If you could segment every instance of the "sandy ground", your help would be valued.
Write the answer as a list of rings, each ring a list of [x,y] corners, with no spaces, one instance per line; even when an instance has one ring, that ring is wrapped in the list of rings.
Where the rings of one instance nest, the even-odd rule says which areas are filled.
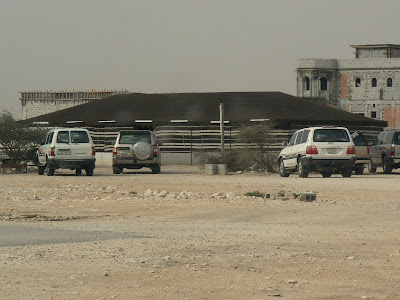
[[[34,244],[14,247],[1,245],[0,250],[0,299],[345,299],[400,299],[400,172],[388,176],[380,173],[344,178],[337,174],[330,178],[323,178],[317,174],[304,179],[292,174],[289,178],[281,178],[276,174],[232,174],[225,176],[208,176],[196,167],[165,166],[160,174],[129,172],[114,176],[109,168],[97,168],[93,177],[75,176],[72,171],[57,171],[54,177],[33,174],[0,174],[0,226],[5,230],[12,227],[77,231],[108,232],[108,238],[81,242]],[[317,201],[304,203],[298,199],[275,197],[281,191],[299,193],[309,191],[317,193]],[[270,194],[271,198],[245,197],[244,193],[255,191]],[[123,238],[125,233],[132,238]]]

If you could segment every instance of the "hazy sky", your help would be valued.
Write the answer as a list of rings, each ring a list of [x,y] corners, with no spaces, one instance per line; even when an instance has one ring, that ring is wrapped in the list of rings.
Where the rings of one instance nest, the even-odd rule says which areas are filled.
[[[0,94],[0,109],[8,109],[18,118],[22,115],[18,91],[42,90],[126,89],[133,92],[195,92],[240,91],[280,91],[296,95],[296,79],[295,70],[298,58],[350,58],[354,56],[351,44],[400,43],[399,33],[400,23],[400,0],[371,1],[367,0],[193,0],[112,0],[0,0]]]

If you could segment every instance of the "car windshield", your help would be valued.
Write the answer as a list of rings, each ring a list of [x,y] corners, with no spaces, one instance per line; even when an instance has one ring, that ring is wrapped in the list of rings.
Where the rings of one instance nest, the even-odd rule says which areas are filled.
[[[340,129],[316,129],[314,132],[314,139],[313,137],[314,142],[349,142],[350,140],[346,130]]]
[[[148,132],[135,132],[137,133],[131,132],[124,132],[126,133],[121,133],[119,143],[122,144],[135,144],[139,142],[144,142],[150,144],[151,144],[151,140],[150,135]]]
[[[83,131],[71,131],[71,142],[74,143],[89,143],[89,138],[87,132]]]
[[[356,132],[352,132],[351,134],[353,141],[356,147],[357,146],[368,146],[368,144],[365,138],[362,134]]]

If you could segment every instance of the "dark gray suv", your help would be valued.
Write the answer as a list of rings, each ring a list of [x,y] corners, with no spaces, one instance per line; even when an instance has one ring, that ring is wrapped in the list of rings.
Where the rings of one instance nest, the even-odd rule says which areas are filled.
[[[161,162],[159,144],[156,139],[156,136],[154,132],[149,130],[124,130],[119,132],[116,141],[113,152],[113,173],[118,174],[122,173],[124,168],[131,169],[139,169],[145,167],[150,168],[153,174],[158,174],[161,170]]]
[[[388,174],[392,172],[392,169],[400,168],[400,131],[386,131],[380,133],[370,148],[370,161],[368,165],[369,172],[376,172],[376,168],[382,166],[384,174]]]

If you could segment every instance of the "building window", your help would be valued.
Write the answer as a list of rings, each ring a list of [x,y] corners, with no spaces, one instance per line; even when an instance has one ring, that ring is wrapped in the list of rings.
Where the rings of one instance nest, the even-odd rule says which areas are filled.
[[[387,87],[392,87],[393,83],[392,82],[392,78],[388,78],[387,81]]]
[[[326,91],[327,89],[328,83],[326,78],[324,77],[323,76],[320,80],[320,88],[322,91]]]
[[[304,78],[305,90],[308,91],[310,90],[310,79],[307,77]]]
[[[371,111],[371,118],[376,118],[377,116],[377,112],[375,111]]]
[[[372,78],[371,83],[371,87],[377,87],[377,79],[376,78]]]
[[[355,87],[360,87],[361,85],[361,79],[360,78],[356,78],[355,83]]]

